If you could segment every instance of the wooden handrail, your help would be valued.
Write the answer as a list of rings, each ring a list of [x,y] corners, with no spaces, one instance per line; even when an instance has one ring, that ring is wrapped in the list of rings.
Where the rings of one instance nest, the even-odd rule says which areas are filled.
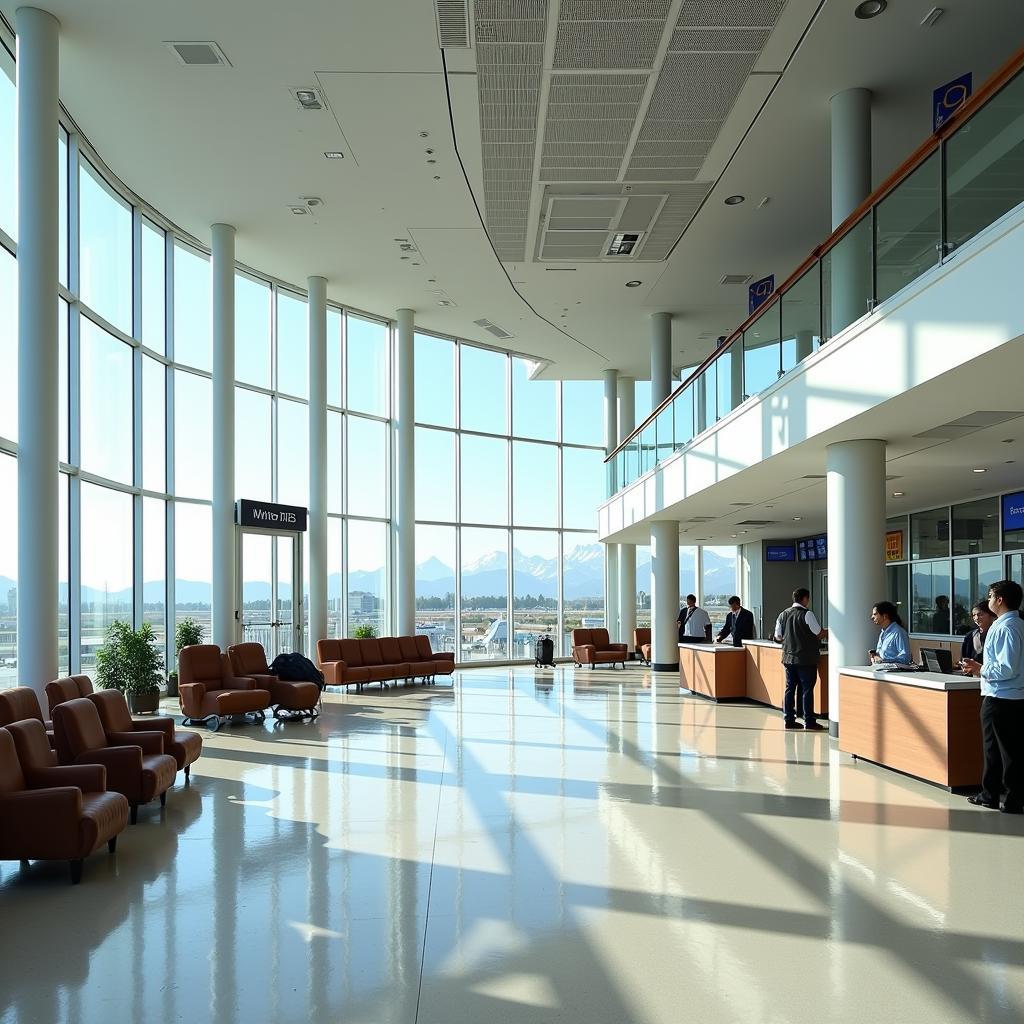
[[[766,300],[729,335],[721,346],[717,346],[651,413],[604,459],[607,464],[641,434],[643,430],[719,357],[734,346],[748,327],[782,297],[797,280],[855,227],[863,217],[939,149],[942,143],[956,131],[1024,68],[1024,48],[1021,48],[935,132],[929,136],[821,243],[807,257]]]

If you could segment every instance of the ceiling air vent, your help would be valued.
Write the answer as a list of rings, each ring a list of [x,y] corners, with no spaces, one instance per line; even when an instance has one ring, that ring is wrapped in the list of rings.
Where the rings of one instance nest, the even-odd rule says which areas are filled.
[[[224,53],[217,43],[210,41],[170,41],[165,43],[180,64],[189,67],[230,67],[231,65]]]
[[[725,274],[720,281],[720,285],[743,285],[749,283],[753,276],[749,274]]]
[[[441,48],[471,48],[471,40],[469,10],[469,0],[435,0],[435,6],[438,40]]]
[[[478,326],[500,339],[510,339],[512,335],[492,322],[486,319],[481,319],[473,322]]]

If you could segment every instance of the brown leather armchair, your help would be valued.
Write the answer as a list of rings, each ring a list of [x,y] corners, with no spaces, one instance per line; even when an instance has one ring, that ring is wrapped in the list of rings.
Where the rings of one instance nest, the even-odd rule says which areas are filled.
[[[640,661],[645,664],[650,665],[651,660],[652,640],[652,631],[650,627],[637,627],[633,632],[633,646],[638,655]]]
[[[589,664],[592,670],[596,664],[610,664],[621,663],[624,669],[628,649],[627,644],[610,644],[608,631],[604,628],[592,629],[577,628],[572,631],[572,654],[575,665],[579,667]]]
[[[227,651],[234,677],[246,677],[252,679],[256,687],[270,692],[274,717],[278,719],[296,719],[307,718],[314,719],[320,715],[321,693],[319,684],[311,681],[294,681],[282,680],[272,673],[267,663],[265,650],[261,643],[250,642],[230,646]]]
[[[202,750],[202,739],[197,733],[175,729],[174,719],[167,717],[155,717],[140,721],[132,719],[125,697],[120,691],[107,689],[91,694],[88,698],[95,706],[108,743],[131,745],[136,734],[158,732],[163,736],[163,752],[174,757],[178,771],[184,770],[186,780],[190,779],[190,765],[200,757]]]
[[[87,696],[94,692],[93,683],[88,675],[76,675],[55,680],[46,684],[45,691],[51,717],[54,707],[69,700]]]
[[[258,688],[254,680],[246,676],[234,676],[228,657],[215,645],[195,645],[184,647],[179,654],[179,702],[186,724],[205,724],[213,731],[217,731],[226,716],[252,716],[255,721],[262,722],[271,703],[271,695],[267,690]]]
[[[138,806],[149,802],[159,795],[162,807],[166,802],[166,792],[173,784],[177,771],[177,763],[173,757],[163,752],[163,733],[156,731],[134,731],[122,741],[109,738],[104,730],[95,704],[89,698],[79,698],[57,706],[54,710],[54,731],[58,759],[65,765],[100,764],[106,768],[108,788],[125,795],[131,807],[131,822],[136,823]]]
[[[0,859],[38,860],[68,860],[73,884],[81,881],[84,859],[106,842],[111,853],[115,852],[117,835],[126,827],[129,811],[128,800],[122,794],[105,792],[106,772],[102,765],[55,766],[44,729],[36,720],[27,720],[0,730]]]
[[[42,724],[52,747],[53,743],[53,734],[52,723],[44,719],[37,694],[30,687],[18,687],[0,691],[0,727],[7,726],[13,723],[30,719],[35,720]]]

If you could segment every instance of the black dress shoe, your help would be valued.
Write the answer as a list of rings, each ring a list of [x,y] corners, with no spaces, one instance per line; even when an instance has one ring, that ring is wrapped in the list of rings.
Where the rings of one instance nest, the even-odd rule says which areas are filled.
[[[811,723],[805,724],[803,728],[807,731],[826,731],[825,727],[815,722]]]
[[[977,793],[967,798],[967,802],[973,805],[986,807],[992,809],[1000,809],[999,801],[993,802],[988,800],[983,793]]]
[[[1024,806],[1016,805],[1009,805],[1003,802],[999,807],[1000,812],[1007,814],[1018,814],[1016,815],[1024,814]]]
[[[795,721],[786,721],[784,727],[786,729],[803,729],[802,725]]]

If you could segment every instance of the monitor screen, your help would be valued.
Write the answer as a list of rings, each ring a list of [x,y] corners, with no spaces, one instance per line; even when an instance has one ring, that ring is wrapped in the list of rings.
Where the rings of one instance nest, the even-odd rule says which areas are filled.
[[[949,650],[942,648],[922,648],[921,653],[927,671],[943,674],[953,674],[952,654]]]
[[[823,534],[813,537],[797,540],[797,556],[799,561],[818,560],[827,560],[827,535]]]
[[[770,562],[789,561],[796,561],[796,556],[794,545],[780,545],[770,544],[766,546],[766,561]]]

